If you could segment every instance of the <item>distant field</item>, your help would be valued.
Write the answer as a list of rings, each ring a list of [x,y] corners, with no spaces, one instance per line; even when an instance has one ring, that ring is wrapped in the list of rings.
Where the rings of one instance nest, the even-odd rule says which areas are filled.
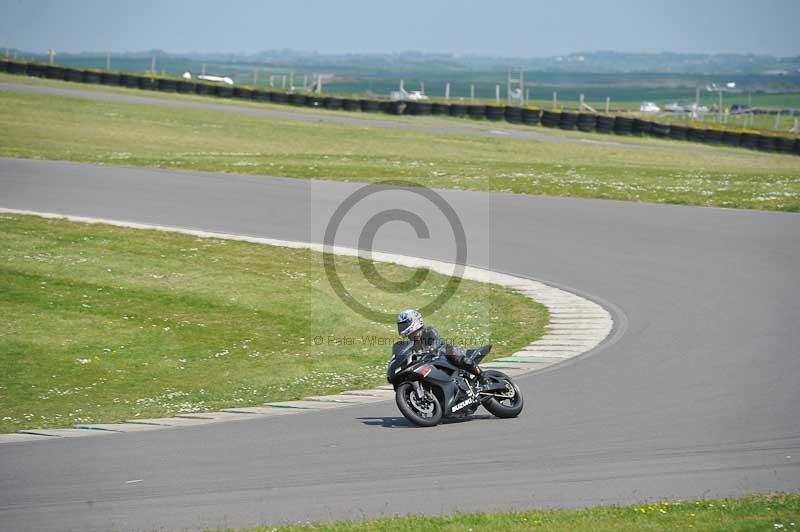
[[[542,142],[504,138],[467,137],[407,130],[302,122],[208,111],[159,107],[0,91],[0,152],[2,156],[280,176],[370,182],[387,178],[407,178],[431,187],[624,200],[793,211],[800,211],[800,157],[788,155],[767,154],[740,149],[715,147],[655,139],[630,139],[572,132],[554,132],[574,142]],[[581,139],[618,142],[610,145],[575,142]],[[535,131],[545,134],[555,134],[541,127]]]

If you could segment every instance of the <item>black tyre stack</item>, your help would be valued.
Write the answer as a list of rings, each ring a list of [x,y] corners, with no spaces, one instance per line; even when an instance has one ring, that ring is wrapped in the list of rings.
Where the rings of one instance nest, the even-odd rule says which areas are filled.
[[[164,78],[158,80],[158,90],[164,92],[177,92],[177,87],[178,81],[173,79],[162,79]]]
[[[27,72],[28,65],[24,63],[16,62],[6,62],[6,71],[11,74],[15,74],[22,75],[26,74]]]
[[[292,93],[288,97],[288,103],[292,105],[298,106],[302,106],[306,105],[307,96],[303,94]]]
[[[261,102],[267,102],[271,101],[271,92],[262,90],[253,90],[253,100]]]
[[[467,105],[467,113],[470,118],[475,119],[482,119],[486,118],[486,105]]]
[[[652,127],[652,123],[638,118],[635,118],[632,123],[631,133],[637,135],[644,135],[649,134]]]
[[[232,98],[234,93],[233,87],[226,85],[219,85],[215,87],[214,94],[215,96],[225,98]]]
[[[27,64],[27,68],[26,75],[34,77],[45,77],[46,69],[44,65],[33,63]]]
[[[80,70],[69,68],[64,68],[64,80],[71,82],[82,82],[82,73]],[[138,80],[137,82],[137,88],[138,86]]]
[[[120,79],[120,85],[127,88],[134,88],[138,89],[140,85],[140,77],[135,75],[129,74],[121,74]],[[66,77],[66,71],[65,74]]]
[[[387,102],[382,102],[381,106],[381,110],[385,113],[395,115],[402,115],[406,109],[405,102],[399,101],[389,101]]]
[[[794,145],[795,142],[794,139],[782,137],[776,139],[776,151],[783,153],[793,153]]]
[[[195,84],[195,93],[199,95],[210,95],[214,93],[214,86],[205,83],[199,82]]]
[[[319,96],[308,96],[306,100],[306,105],[309,107],[320,108],[324,106],[324,99]]]
[[[117,73],[105,72],[101,74],[101,84],[109,86],[119,86],[121,81],[121,76]]]
[[[463,104],[454,103],[449,106],[448,112],[449,116],[461,118],[467,114],[467,106]]]
[[[6,60],[0,60],[0,72],[8,72],[8,70],[10,62]]]
[[[670,138],[674,140],[687,140],[688,128],[685,126],[673,125],[670,126]]]
[[[668,137],[670,133],[670,126],[666,124],[657,123],[653,123],[650,130],[650,134],[656,137],[663,138]]]
[[[495,121],[502,121],[505,117],[505,111],[503,107],[491,105],[486,105],[486,116],[488,120]]]
[[[363,112],[376,112],[380,111],[380,102],[376,100],[366,99],[359,99],[360,110]]]
[[[522,112],[523,110],[519,107],[507,106],[504,113],[505,119],[508,122],[514,124],[518,124],[522,123]]]
[[[763,135],[758,135],[757,148],[761,151],[774,152],[776,149],[776,138],[771,136]]]
[[[432,103],[431,112],[432,115],[438,115],[436,116],[447,115],[449,112],[449,105],[444,103],[438,102]]]
[[[288,103],[288,94],[283,92],[271,92],[270,94],[270,98],[272,102],[277,103]]]
[[[353,112],[362,110],[360,104],[358,100],[346,98],[341,100],[342,102],[342,110],[349,111]]]
[[[254,90],[249,88],[240,87],[236,87],[233,92],[233,96],[238,99],[251,100],[254,98]]]
[[[633,123],[633,119],[628,117],[616,116],[614,123],[614,128],[613,130],[615,134],[622,134],[620,135],[629,134],[632,132]]]
[[[525,108],[521,110],[521,117],[522,123],[526,125],[533,126],[540,124],[540,110],[536,109],[531,109]]]
[[[81,82],[88,84],[100,84],[100,73],[93,71],[88,70],[84,70],[82,73]]]
[[[559,128],[563,130],[576,130],[578,116],[577,114],[568,112],[562,112],[559,121]]]
[[[52,65],[46,67],[45,72],[45,77],[49,79],[64,80],[65,69],[63,67]]]
[[[196,92],[196,88],[195,83],[187,80],[179,80],[177,82],[176,89],[178,93],[187,94],[192,94]]]
[[[336,110],[341,109],[342,105],[342,101],[340,98],[332,97],[326,97],[323,102],[326,109],[332,110]]]
[[[793,153],[797,155],[800,155],[800,138],[794,140]]]
[[[553,128],[558,126],[560,121],[560,113],[553,111],[543,110],[541,116],[541,121],[542,125],[549,128]]]
[[[702,133],[704,133],[703,142],[711,144],[718,144],[722,143],[723,131],[714,129],[707,129]]]
[[[735,132],[727,130],[723,132],[721,140],[723,144],[730,146],[738,147],[740,143],[741,135],[742,134]]]
[[[699,128],[691,127],[687,127],[687,140],[694,142],[702,142],[704,138],[704,130]]]
[[[740,140],[740,146],[751,149],[758,149],[758,135],[751,133],[741,133]]]
[[[588,113],[582,113],[578,115],[577,122],[577,127],[580,131],[585,132],[595,132],[597,125],[597,115]]]
[[[615,122],[614,117],[603,115],[598,115],[596,121],[596,132],[603,134],[611,134],[613,131]]]

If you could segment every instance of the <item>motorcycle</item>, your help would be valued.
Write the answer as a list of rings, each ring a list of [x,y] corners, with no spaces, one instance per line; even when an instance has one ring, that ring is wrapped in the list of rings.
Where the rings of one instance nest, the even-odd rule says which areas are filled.
[[[409,342],[394,343],[392,357],[387,368],[387,381],[394,386],[397,406],[406,419],[419,426],[430,427],[439,424],[444,418],[470,417],[480,405],[498,418],[512,418],[518,416],[523,409],[524,401],[520,390],[510,377],[499,371],[483,370],[484,384],[479,384],[474,376],[450,363],[442,352],[412,352],[413,344]],[[467,350],[465,355],[477,365],[492,350],[490,344],[478,348]]]

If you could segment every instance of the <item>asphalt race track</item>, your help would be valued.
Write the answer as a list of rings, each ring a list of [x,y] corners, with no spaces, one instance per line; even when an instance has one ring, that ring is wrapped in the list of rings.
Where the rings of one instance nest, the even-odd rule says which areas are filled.
[[[469,244],[480,251],[470,255],[470,263],[537,279],[580,292],[607,306],[618,325],[609,342],[573,363],[520,379],[527,406],[520,419],[502,420],[487,417],[425,429],[409,428],[392,402],[315,413],[94,438],[71,438],[0,446],[0,530],[161,530],[428,513],[631,502],[647,499],[734,496],[753,492],[800,491],[800,216],[792,214],[449,191],[439,191],[465,220]],[[360,184],[356,184],[1,159],[0,164],[0,207],[99,217],[299,240],[318,239],[318,222]],[[420,245],[414,232],[388,226],[376,242],[382,250],[450,259],[450,249]],[[355,223],[342,225],[342,239],[355,242],[360,227]],[[392,208],[396,199],[375,195],[371,207]]]

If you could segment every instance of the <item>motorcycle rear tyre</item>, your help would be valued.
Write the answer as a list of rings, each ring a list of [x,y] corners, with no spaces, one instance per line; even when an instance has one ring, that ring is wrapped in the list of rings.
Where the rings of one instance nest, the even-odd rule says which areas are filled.
[[[513,418],[519,415],[523,409],[524,405],[524,400],[520,390],[510,377],[501,372],[493,370],[485,370],[483,373],[486,379],[497,380],[505,380],[509,382],[515,390],[517,400],[512,406],[505,405],[493,398],[484,402],[483,405],[490,413],[499,418]]]

